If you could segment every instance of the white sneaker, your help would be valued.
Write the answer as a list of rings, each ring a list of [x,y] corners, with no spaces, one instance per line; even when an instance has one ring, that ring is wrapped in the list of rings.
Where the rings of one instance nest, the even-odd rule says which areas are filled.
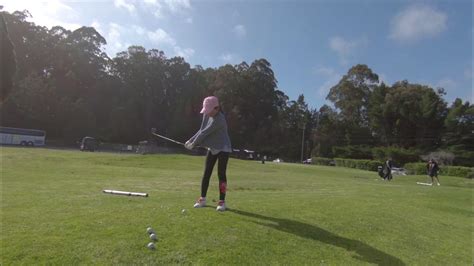
[[[206,205],[206,198],[200,197],[196,202],[193,207],[195,208],[199,208],[207,206]]]
[[[221,212],[226,210],[226,208],[225,201],[221,201],[223,200],[219,201],[218,205],[216,209],[216,211],[221,211]]]

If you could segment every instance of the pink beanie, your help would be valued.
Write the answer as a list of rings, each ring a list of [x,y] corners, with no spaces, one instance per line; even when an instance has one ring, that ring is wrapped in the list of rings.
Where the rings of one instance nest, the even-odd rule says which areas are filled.
[[[210,97],[206,97],[203,101],[203,107],[200,113],[209,114],[215,107],[219,106],[219,102],[217,97],[213,96],[208,96]]]

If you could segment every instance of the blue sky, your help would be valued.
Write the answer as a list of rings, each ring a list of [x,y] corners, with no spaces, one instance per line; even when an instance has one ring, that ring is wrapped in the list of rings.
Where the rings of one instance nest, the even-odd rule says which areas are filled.
[[[457,97],[474,102],[472,71],[473,4],[471,0],[433,1],[356,0],[314,1],[203,1],[181,0],[102,0],[65,1],[59,0],[39,1],[3,0],[4,9],[8,11],[28,9],[32,15],[31,21],[48,27],[59,25],[72,30],[82,25],[93,26],[109,41],[105,51],[111,56],[131,45],[142,45],[148,49],[155,48],[162,50],[169,56],[182,55],[192,66],[215,67],[228,63],[235,64],[245,61],[250,64],[254,59],[265,58],[271,63],[280,87],[293,101],[302,93],[311,107],[318,108],[326,102],[325,98],[330,87],[336,84],[351,66],[359,63],[366,64],[388,84],[405,79],[411,82],[446,88],[447,94],[445,98],[449,103]]]

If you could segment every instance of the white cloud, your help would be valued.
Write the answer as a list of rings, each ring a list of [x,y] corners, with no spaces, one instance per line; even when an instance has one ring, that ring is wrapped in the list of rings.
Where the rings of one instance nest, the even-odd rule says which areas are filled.
[[[135,12],[136,8],[134,4],[129,1],[125,0],[114,0],[114,3],[115,7],[120,8],[124,8],[128,10],[129,12],[133,14]]]
[[[187,22],[185,23],[192,24],[193,23],[193,19],[194,18],[190,17],[185,20]]]
[[[436,36],[447,29],[447,15],[444,13],[429,6],[412,5],[399,13],[391,20],[391,31],[389,38],[402,42],[413,42],[424,38]]]
[[[109,23],[109,29],[108,36],[114,40],[110,40],[112,41],[117,41],[117,37],[118,39],[121,35],[121,33],[120,33],[123,29],[123,27],[118,24],[114,23]]]
[[[178,56],[182,57],[186,59],[188,59],[194,55],[195,51],[194,49],[190,48],[186,48],[182,49],[181,47],[177,46],[175,46],[174,49],[175,54]]]
[[[235,35],[239,38],[242,38],[246,36],[246,29],[244,25],[239,24],[239,25],[234,26],[233,31]]]
[[[343,65],[347,65],[349,60],[355,53],[358,49],[368,46],[368,39],[365,37],[355,40],[346,40],[342,37],[338,36],[334,37],[332,37],[329,42],[329,45],[331,49],[337,53],[340,59],[341,64]]]
[[[220,56],[219,55],[219,60],[223,61],[224,63],[228,63],[232,64],[233,63],[237,63],[242,61],[239,55],[230,53],[225,53]]]
[[[136,25],[133,25],[132,28],[136,34],[137,33],[139,35],[144,35],[146,31],[145,29],[140,26]]]
[[[29,1],[7,0],[3,0],[1,4],[4,6],[4,10],[10,12],[28,10],[33,17],[26,19],[38,25],[50,28],[54,26],[61,26],[66,29],[70,30],[74,30],[83,26],[77,22],[79,15],[72,7],[66,4],[66,1],[57,0],[43,1]]]
[[[232,18],[236,18],[240,17],[240,13],[236,10],[234,10],[232,14]]]
[[[473,77],[473,73],[474,75],[472,68],[467,68],[469,69],[465,69],[464,74],[465,79],[472,79]]]
[[[176,44],[176,41],[165,31],[163,29],[159,28],[153,32],[152,31],[148,31],[147,34],[148,37],[153,43],[158,44],[167,44],[173,46],[177,45]]]
[[[124,44],[121,39],[122,34],[125,30],[125,28],[115,23],[109,23],[109,29],[107,33],[106,31],[105,37],[107,41],[108,44],[105,50],[109,55],[110,56],[114,56],[119,52],[124,50],[129,46],[125,44]]]
[[[339,73],[334,69],[330,67],[320,66],[319,67],[312,69],[314,73],[325,78],[325,80],[322,85],[320,85],[317,89],[317,96],[315,97],[326,97],[330,90],[330,88],[337,84],[339,82],[343,75]]]
[[[379,84],[383,83],[382,82],[386,84],[387,85],[389,85],[390,84],[388,80],[388,76],[386,74],[382,73],[379,76]]]
[[[165,2],[169,9],[172,13],[176,13],[179,12],[183,10],[190,9],[191,7],[190,1],[188,0],[164,0],[164,4]]]
[[[190,0],[114,0],[115,7],[119,8],[123,8],[129,11],[133,16],[137,15],[137,10],[153,14],[157,18],[161,19],[165,18],[170,15],[175,15],[177,14],[186,15],[192,8]]]
[[[163,11],[163,7],[162,3],[156,0],[145,0],[144,3],[149,6],[146,7],[148,10],[150,7],[153,8],[153,12],[152,10],[153,15],[157,18],[163,18],[164,16]]]
[[[164,18],[164,15],[162,11],[162,9],[160,6],[159,8],[157,7],[155,11],[154,10],[153,15],[157,18]]]
[[[342,76],[336,75],[334,75],[328,79],[317,89],[318,97],[326,97],[328,94],[331,88],[337,84],[340,80]]]
[[[178,46],[176,40],[168,33],[164,30],[160,28],[154,31],[149,31],[141,26],[132,24],[122,25],[115,23],[100,23],[98,18],[93,18],[89,25],[93,27],[107,40],[107,44],[104,48],[108,55],[112,57],[117,53],[126,50],[131,44],[129,40],[133,40],[133,44],[146,46],[148,42],[152,42],[150,46],[154,48],[158,45],[169,45],[168,50],[168,54],[181,56],[187,59],[193,56],[195,52],[194,48]],[[78,20],[84,15],[77,12],[72,6],[70,0],[42,0],[34,1],[12,0],[3,0],[0,4],[4,6],[4,10],[10,12],[27,10],[31,13],[32,17],[26,19],[38,25],[50,27],[59,25],[69,30],[74,30],[81,27],[85,23]],[[169,12],[179,13],[185,10],[191,9],[191,3],[187,0],[179,0],[175,1],[165,0],[114,0],[111,4],[113,3],[115,7],[125,9],[133,15],[137,14],[138,8],[143,8],[148,6],[148,10],[158,10],[163,5]],[[192,18],[188,15],[187,23],[192,23]],[[157,8],[151,9],[150,5]]]
[[[90,26],[96,29],[96,31],[100,32],[101,30],[101,24],[96,20],[94,20],[91,24]]]
[[[445,89],[446,90],[453,90],[457,87],[457,83],[453,80],[449,78],[444,78],[437,82],[438,83],[434,86],[436,87],[440,87]]]
[[[316,74],[328,77],[329,76],[331,76],[335,74],[335,70],[333,68],[329,67],[320,66],[316,68],[315,67],[314,71]]]
[[[160,28],[154,31],[149,31],[146,33],[148,37],[154,44],[163,45],[167,45],[171,46],[174,53],[174,55],[182,57],[186,59],[188,59],[194,55],[195,51],[194,49],[190,48],[181,48],[181,47],[177,45],[176,40],[169,34],[165,31]]]
[[[189,0],[144,0],[145,5],[149,6],[147,8],[151,7],[153,8],[152,12],[154,16],[161,19],[163,18],[168,14],[172,14],[172,15],[180,13],[184,13],[188,10],[191,9],[191,4]],[[188,23],[192,23],[192,18],[190,22],[187,20]]]

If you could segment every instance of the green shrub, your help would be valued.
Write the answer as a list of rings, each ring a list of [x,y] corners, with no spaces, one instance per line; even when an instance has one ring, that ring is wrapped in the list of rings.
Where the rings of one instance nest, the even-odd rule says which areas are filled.
[[[469,178],[473,178],[474,174],[474,168],[470,167],[456,166],[444,166],[446,167],[442,167],[440,173],[441,174],[449,176],[456,176]]]
[[[407,174],[414,175],[423,175],[427,174],[426,165],[426,163],[406,163],[403,167],[407,170]]]
[[[321,157],[313,157],[312,160],[312,164],[319,165],[325,165],[327,166],[332,165],[333,159]]]
[[[336,166],[352,168],[371,171],[377,171],[377,168],[379,165],[383,165],[383,162],[379,161],[371,160],[366,160],[350,159],[340,158],[336,158],[334,159]]]
[[[470,178],[474,178],[474,168],[470,167],[456,166],[440,166],[440,175],[450,176],[454,176]],[[409,174],[421,175],[425,175],[427,174],[426,163],[408,163],[404,166],[408,173]]]
[[[468,174],[467,178],[474,179],[474,171],[472,171]]]
[[[347,146],[333,146],[332,150],[334,157],[340,158],[361,159],[372,159],[372,152],[370,147],[369,146],[359,145],[349,145]]]
[[[474,167],[474,152],[468,151],[463,151],[455,153],[455,157],[453,163],[456,165],[466,166],[470,167]]]

